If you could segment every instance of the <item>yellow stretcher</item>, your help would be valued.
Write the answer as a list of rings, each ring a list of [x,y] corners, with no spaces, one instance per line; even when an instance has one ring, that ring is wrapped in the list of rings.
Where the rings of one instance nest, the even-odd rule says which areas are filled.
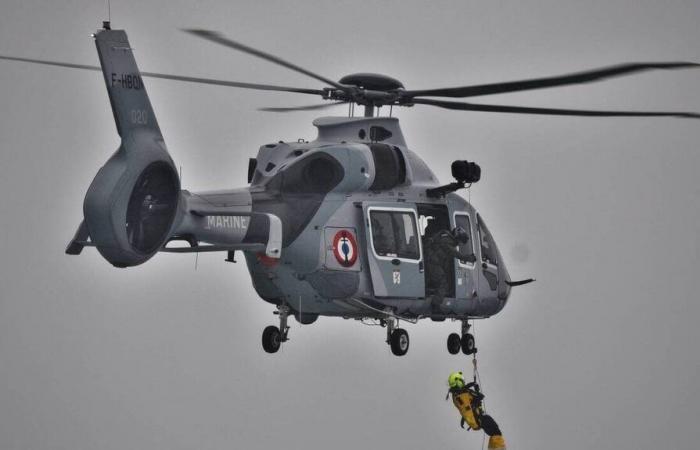
[[[478,421],[477,417],[484,413],[481,404],[481,403],[473,393],[468,390],[452,396],[453,403],[457,408],[465,421],[472,430],[480,430],[480,424]]]
[[[460,413],[465,423],[473,430],[479,430],[482,428],[481,423],[481,418],[484,414],[482,402],[484,396],[478,390],[473,383],[469,383],[463,390],[452,393],[452,397],[453,403]],[[489,436],[489,443],[488,448],[492,450],[506,450],[505,440],[501,434],[494,434]],[[483,419],[494,423],[492,418],[487,417]],[[488,431],[487,434],[493,433],[493,431]],[[493,426],[487,426],[490,430]]]

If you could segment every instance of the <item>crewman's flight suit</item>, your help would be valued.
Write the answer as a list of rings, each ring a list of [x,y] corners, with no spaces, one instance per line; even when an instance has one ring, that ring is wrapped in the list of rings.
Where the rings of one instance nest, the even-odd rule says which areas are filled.
[[[434,310],[438,309],[441,305],[447,292],[448,284],[448,271],[454,271],[454,258],[458,259],[464,262],[475,262],[475,255],[459,251],[458,246],[467,242],[466,232],[464,235],[464,242],[460,242],[450,230],[442,230],[429,238],[425,249],[426,277],[427,285],[433,289],[433,294],[430,299],[430,304]]]

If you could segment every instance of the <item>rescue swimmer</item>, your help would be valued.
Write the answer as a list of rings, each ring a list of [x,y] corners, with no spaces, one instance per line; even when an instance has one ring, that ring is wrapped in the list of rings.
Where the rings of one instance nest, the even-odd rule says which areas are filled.
[[[449,391],[446,398],[447,401],[451,393],[453,403],[460,413],[461,417],[460,425],[463,429],[466,422],[468,429],[475,430],[483,430],[489,437],[488,449],[506,449],[505,441],[501,431],[497,423],[491,416],[484,413],[483,404],[484,395],[480,390],[479,385],[475,382],[471,382],[466,385],[462,372],[454,372],[449,375],[448,379]]]

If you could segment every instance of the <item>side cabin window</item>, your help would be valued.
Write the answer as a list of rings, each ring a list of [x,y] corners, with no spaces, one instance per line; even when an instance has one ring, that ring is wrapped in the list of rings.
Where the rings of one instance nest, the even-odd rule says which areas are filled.
[[[466,231],[468,238],[467,242],[464,244],[460,244],[458,248],[461,254],[473,255],[475,254],[474,250],[473,239],[471,231],[470,222],[469,216],[465,213],[457,213],[455,216],[455,223],[456,227],[460,227]]]
[[[372,191],[379,191],[391,189],[406,182],[406,162],[400,150],[396,147],[385,144],[370,144],[369,146],[372,154],[375,168],[375,177],[373,183],[368,190]]]
[[[481,251],[482,261],[495,265],[498,265],[497,254],[495,244],[491,235],[483,220],[480,215],[477,215],[477,219],[480,238],[481,247]]]
[[[415,215],[412,211],[378,210],[371,209],[369,214],[372,240],[373,247],[376,254],[381,257],[420,260],[420,254],[417,229]]]

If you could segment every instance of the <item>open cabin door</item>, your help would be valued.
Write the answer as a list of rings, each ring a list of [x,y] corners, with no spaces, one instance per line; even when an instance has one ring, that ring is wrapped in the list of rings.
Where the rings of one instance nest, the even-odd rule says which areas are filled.
[[[363,202],[363,210],[368,260],[375,297],[418,298],[424,298],[425,294],[424,268],[422,247],[418,229],[417,214],[415,206],[367,202]]]

